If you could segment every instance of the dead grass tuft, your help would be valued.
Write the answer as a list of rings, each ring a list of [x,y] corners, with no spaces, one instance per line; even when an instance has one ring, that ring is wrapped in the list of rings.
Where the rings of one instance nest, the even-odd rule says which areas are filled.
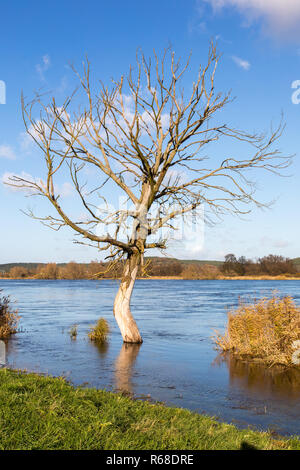
[[[288,296],[279,298],[275,293],[271,299],[264,298],[253,304],[241,303],[237,309],[229,311],[228,316],[228,320],[226,332],[223,336],[217,334],[214,339],[217,346],[223,351],[230,351],[240,357],[259,360],[269,365],[279,364],[290,365],[295,365],[295,352],[296,346],[295,342],[300,340],[300,308],[296,306],[295,302],[292,297]]]
[[[13,334],[17,332],[18,325],[20,317],[17,310],[12,310],[10,305],[10,301],[9,297],[5,296],[0,296],[0,338],[2,339],[7,338]]]
[[[100,318],[95,326],[91,328],[88,334],[90,340],[99,342],[100,343],[106,343],[109,332],[109,325],[106,319],[102,318]]]

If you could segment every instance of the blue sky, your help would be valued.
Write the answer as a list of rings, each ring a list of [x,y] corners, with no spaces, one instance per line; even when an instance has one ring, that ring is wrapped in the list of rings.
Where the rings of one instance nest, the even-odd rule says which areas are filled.
[[[0,56],[0,79],[6,83],[6,104],[0,104],[0,181],[7,175],[25,173],[44,178],[42,159],[34,146],[30,145],[24,136],[20,100],[21,90],[30,97],[35,89],[49,90],[60,101],[74,89],[75,80],[68,64],[80,65],[87,55],[92,65],[92,75],[106,83],[113,77],[119,78],[135,60],[136,50],[140,46],[146,55],[151,55],[153,48],[160,52],[170,45],[177,55],[185,59],[192,50],[191,70],[186,77],[186,87],[194,80],[197,66],[206,59],[210,38],[217,38],[219,51],[223,53],[215,84],[220,91],[231,90],[236,99],[226,110],[226,117],[229,123],[247,130],[267,130],[271,122],[277,123],[283,110],[287,128],[279,144],[284,154],[295,154],[294,163],[289,170],[290,178],[281,178],[265,174],[257,174],[258,190],[257,197],[263,201],[276,200],[271,209],[263,211],[254,208],[251,214],[241,219],[229,216],[213,227],[206,227],[204,242],[197,248],[184,244],[171,247],[167,254],[181,258],[222,259],[225,254],[232,252],[252,258],[272,253],[293,257],[300,256],[299,186],[300,166],[298,153],[300,121],[300,105],[292,104],[292,83],[300,78],[300,6],[298,0],[201,0],[197,1],[169,0],[103,2],[88,0],[84,2],[75,0],[29,1],[15,1],[1,5]],[[0,263],[28,261],[87,261],[101,257],[95,249],[72,244],[73,236],[69,229],[55,233],[20,212],[30,206],[43,215],[47,214],[47,205],[38,199],[28,198],[23,193],[11,190],[0,183],[1,228]],[[67,207],[72,208],[72,193],[66,181],[60,181]],[[224,155],[231,151],[227,142]]]

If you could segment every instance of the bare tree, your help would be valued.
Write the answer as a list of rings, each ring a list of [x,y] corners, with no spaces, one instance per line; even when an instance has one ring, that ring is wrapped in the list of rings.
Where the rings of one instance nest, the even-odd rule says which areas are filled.
[[[215,75],[219,57],[212,42],[206,65],[201,67],[188,95],[181,87],[182,79],[189,67],[189,60],[182,66],[168,49],[161,58],[154,53],[153,63],[141,54],[137,54],[137,64],[134,71],[131,67],[128,76],[112,83],[109,87],[91,82],[89,62],[85,63],[82,75],[73,69],[79,81],[78,89],[59,106],[54,97],[48,104],[38,93],[31,102],[22,98],[24,122],[28,133],[38,146],[44,158],[46,173],[44,180],[28,179],[16,176],[10,179],[10,184],[29,189],[32,194],[46,197],[56,212],[46,217],[37,217],[32,212],[28,213],[56,230],[66,226],[71,227],[82,239],[81,243],[91,244],[101,250],[110,250],[110,260],[124,259],[124,271],[114,303],[114,314],[125,342],[140,343],[142,339],[130,309],[130,299],[139,267],[143,262],[145,249],[166,249],[168,239],[159,235],[162,228],[172,229],[175,217],[183,217],[203,203],[214,214],[219,215],[228,212],[239,214],[249,212],[242,207],[252,204],[262,206],[254,197],[255,185],[247,178],[248,170],[261,169],[276,173],[289,164],[289,157],[284,157],[274,145],[283,131],[282,123],[268,134],[250,134],[217,122],[216,117],[231,99],[229,94],[216,93],[214,87]],[[61,172],[70,177],[85,217],[76,216],[65,209],[58,189],[57,180]],[[235,156],[211,157],[205,155],[204,150],[210,151],[210,144],[215,144],[222,138],[236,141],[248,147],[241,150],[242,157]],[[114,197],[115,188],[122,191],[132,208],[111,209],[108,204]],[[73,110],[76,96],[85,103],[78,111]],[[130,229],[126,238],[120,235]],[[40,116],[35,119],[37,107]],[[104,207],[99,211],[100,201]],[[83,179],[88,177],[88,185]]]

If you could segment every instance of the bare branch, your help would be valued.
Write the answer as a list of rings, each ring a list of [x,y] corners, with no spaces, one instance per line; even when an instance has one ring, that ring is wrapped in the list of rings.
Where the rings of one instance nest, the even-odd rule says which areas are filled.
[[[28,180],[15,175],[8,183],[48,199],[58,216],[36,217],[32,212],[28,214],[57,231],[68,225],[83,241],[105,251],[111,248],[110,257],[114,260],[140,252],[142,258],[146,249],[166,249],[168,240],[160,240],[147,243],[147,237],[166,227],[172,228],[173,219],[183,216],[203,203],[217,216],[229,212],[237,215],[247,213],[252,205],[265,206],[255,198],[255,184],[248,175],[250,170],[258,169],[280,174],[290,163],[290,157],[286,157],[275,147],[284,130],[283,122],[266,134],[248,133],[217,121],[218,113],[232,101],[229,93],[223,94],[215,92],[215,75],[220,58],[215,45],[211,42],[207,63],[199,68],[197,76],[189,95],[184,92],[182,86],[184,75],[190,66],[190,57],[182,65],[171,51],[166,50],[161,58],[154,52],[154,61],[146,59],[142,53],[137,53],[137,69],[130,68],[128,76],[112,82],[110,86],[92,84],[90,66],[87,60],[82,75],[73,68],[80,87],[59,106],[54,99],[45,104],[45,96],[38,94],[28,103],[22,95],[23,118],[27,132],[41,151],[45,162],[45,174],[42,180]],[[68,176],[77,196],[77,208],[84,212],[84,217],[75,218],[64,208],[58,182]],[[213,144],[225,140],[246,146],[241,156],[232,154],[219,159],[209,156]],[[112,194],[123,194],[132,207],[114,209],[109,206]],[[79,94],[85,101],[75,112],[75,102]],[[153,214],[155,204],[160,209]]]

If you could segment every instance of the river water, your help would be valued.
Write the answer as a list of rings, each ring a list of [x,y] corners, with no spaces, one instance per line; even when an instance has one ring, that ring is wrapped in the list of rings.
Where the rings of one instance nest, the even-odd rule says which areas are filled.
[[[240,427],[250,426],[263,430],[269,429],[280,434],[300,434],[300,372],[244,363],[229,356],[221,357],[215,349],[212,337],[215,330],[224,331],[227,318],[227,309],[238,305],[239,298],[252,299],[271,295],[275,289],[281,294],[293,296],[300,305],[300,281],[267,281],[231,280],[192,281],[172,280],[137,280],[132,301],[132,310],[141,331],[144,341],[142,345],[124,345],[112,314],[113,300],[118,287],[117,281],[19,280],[0,280],[0,288],[14,300],[21,316],[21,332],[6,342],[6,366],[65,377],[74,384],[121,391],[145,399],[160,401],[172,406],[179,406],[218,417],[222,421],[230,422]],[[88,330],[101,316],[109,321],[111,332],[108,345],[98,346],[90,341],[87,336]],[[69,330],[73,324],[78,324],[78,335],[76,340],[70,339]]]

